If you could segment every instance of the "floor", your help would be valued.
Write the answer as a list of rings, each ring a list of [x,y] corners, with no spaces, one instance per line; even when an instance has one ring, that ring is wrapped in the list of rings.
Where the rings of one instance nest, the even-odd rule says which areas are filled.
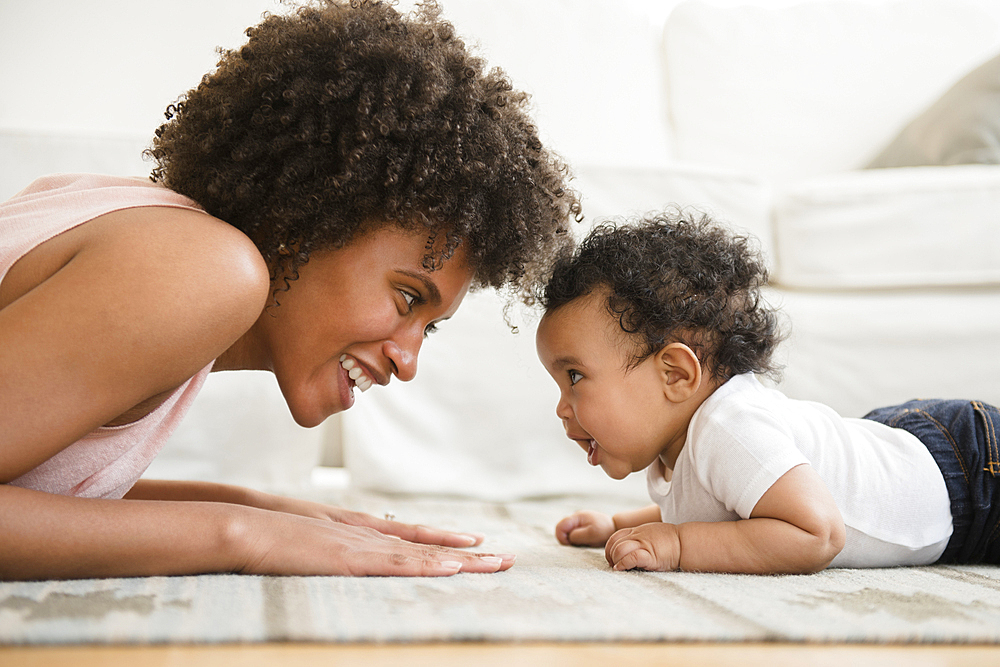
[[[845,667],[961,667],[1000,665],[1000,646],[982,646],[727,644],[456,644],[419,645],[335,645],[280,644],[221,646],[98,647],[0,648],[0,666],[35,667],[102,667],[115,665],[169,667],[215,667],[219,665],[243,665],[251,667],[324,667],[337,666],[380,667],[388,665],[405,665],[409,667],[445,667],[452,665],[539,667],[633,665],[725,667],[738,664],[742,667]]]

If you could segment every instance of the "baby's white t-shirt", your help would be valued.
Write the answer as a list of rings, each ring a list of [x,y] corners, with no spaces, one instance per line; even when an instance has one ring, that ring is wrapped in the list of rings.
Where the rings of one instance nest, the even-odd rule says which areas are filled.
[[[930,452],[913,434],[869,420],[842,417],[829,407],[815,402],[790,399],[777,390],[764,387],[751,373],[733,377],[713,393],[695,412],[669,482],[665,480],[663,463],[657,460],[647,470],[647,485],[651,498],[659,505],[663,522],[726,521],[749,518],[754,507],[770,486],[793,467],[807,462],[815,469],[834,497],[847,529],[845,547],[830,565],[834,567],[879,567],[929,564],[940,558],[952,533],[950,502],[944,479]]]

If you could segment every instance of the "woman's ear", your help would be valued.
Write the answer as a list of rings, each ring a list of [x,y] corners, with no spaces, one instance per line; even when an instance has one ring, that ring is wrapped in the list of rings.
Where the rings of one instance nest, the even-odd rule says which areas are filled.
[[[695,352],[684,343],[674,342],[665,346],[654,355],[662,379],[664,394],[670,402],[679,403],[685,401],[695,394],[701,386],[702,376],[702,366]]]

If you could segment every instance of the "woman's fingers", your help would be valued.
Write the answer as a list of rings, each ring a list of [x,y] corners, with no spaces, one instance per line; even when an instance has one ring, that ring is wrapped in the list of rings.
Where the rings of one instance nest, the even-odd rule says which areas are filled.
[[[434,528],[422,525],[404,523],[397,521],[390,514],[382,519],[363,513],[340,510],[336,513],[330,512],[330,518],[351,525],[373,528],[381,533],[419,544],[434,545],[457,548],[466,548],[480,545],[485,538],[482,534],[458,532]]]
[[[482,543],[484,536],[480,534],[462,533],[444,530],[421,525],[406,524],[394,521],[385,521],[379,532],[389,535],[393,535],[414,543],[443,546],[457,548],[464,548],[476,546]]]
[[[465,552],[454,553],[444,549],[430,552],[420,551],[411,555],[404,553],[404,550],[388,551],[377,554],[369,554],[352,567],[353,573],[371,576],[449,576],[459,573],[493,573],[508,569],[514,564],[515,556],[507,554],[498,555],[490,554],[472,554]],[[395,541],[394,545],[405,545],[405,542]]]

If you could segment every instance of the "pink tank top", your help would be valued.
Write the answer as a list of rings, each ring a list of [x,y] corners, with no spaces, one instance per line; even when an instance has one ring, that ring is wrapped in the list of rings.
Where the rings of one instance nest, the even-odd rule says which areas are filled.
[[[166,401],[145,417],[133,423],[116,427],[102,427],[69,446],[37,467],[14,480],[9,484],[56,494],[93,498],[120,499],[136,482],[162,448],[190,406],[211,370],[210,363],[172,393]],[[203,211],[194,201],[145,179],[91,175],[57,174],[36,180],[11,199],[0,204],[0,282],[20,258],[35,247],[59,234],[104,214],[123,209],[148,206],[167,206]]]

